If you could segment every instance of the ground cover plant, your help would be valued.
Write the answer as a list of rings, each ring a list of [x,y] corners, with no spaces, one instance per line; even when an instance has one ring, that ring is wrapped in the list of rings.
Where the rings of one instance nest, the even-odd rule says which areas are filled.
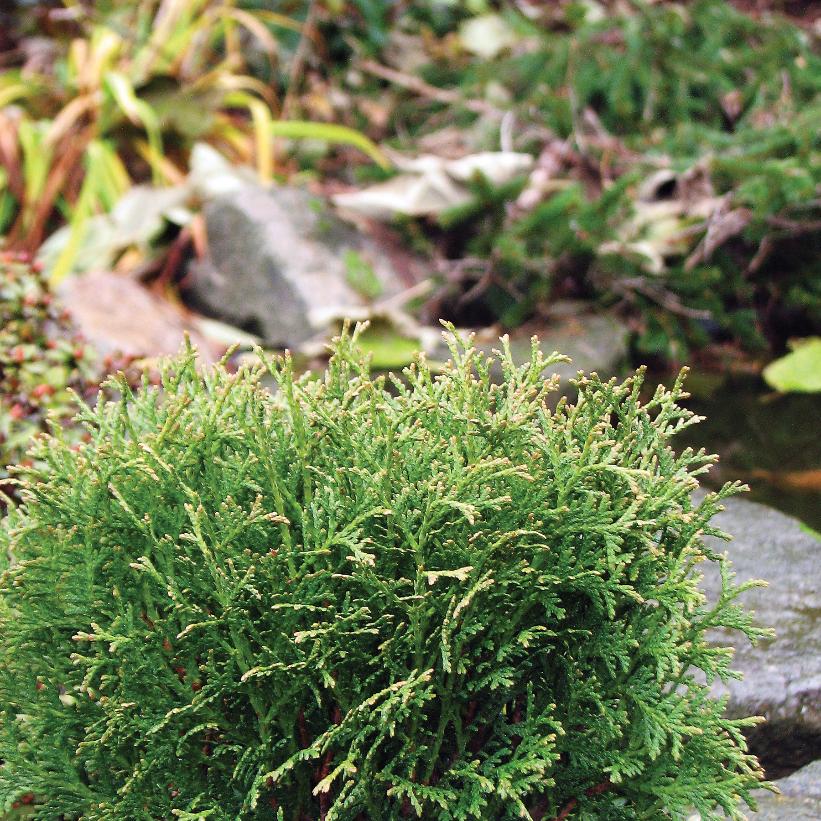
[[[81,426],[70,426],[76,410],[72,392],[90,399],[96,395],[101,381],[113,370],[130,367],[127,358],[115,358],[105,361],[83,339],[50,290],[42,271],[26,257],[7,253],[0,255],[0,486],[8,476],[6,466],[23,460],[33,437],[48,430],[50,423],[63,426],[66,437],[77,442],[86,434]]]
[[[549,411],[544,370],[557,361],[534,348],[530,363],[515,368],[503,342],[501,383],[491,381],[491,362],[462,340],[452,341],[452,361],[436,376],[421,359],[399,379],[372,378],[351,333],[338,339],[325,375],[295,377],[288,358],[266,363],[280,388],[274,396],[260,386],[265,367],[199,369],[191,350],[166,365],[161,386],[132,391],[125,379],[109,385],[120,397],[79,412],[91,441],[74,449],[59,437],[35,445],[33,466],[17,469],[22,506],[9,512],[0,531],[6,566],[0,584],[0,807],[31,800],[39,819],[208,818],[353,819],[629,819],[742,816],[739,808],[762,778],[741,734],[754,720],[729,720],[709,694],[709,681],[730,676],[731,650],[707,645],[704,634],[718,625],[738,629],[754,640],[762,634],[735,601],[739,592],[725,559],[703,546],[711,518],[735,484],[695,502],[691,494],[712,457],[671,448],[671,437],[697,420],[680,407],[682,380],[640,403],[641,372],[621,383],[582,377],[577,401]],[[699,591],[698,564],[718,564],[724,593],[710,604]]]
[[[754,19],[725,2],[698,0],[690,3],[660,2],[450,4],[445,8],[413,3],[399,13],[385,47],[373,36],[361,47],[392,67],[402,35],[417,37],[415,70],[428,85],[421,88],[401,72],[377,74],[395,81],[392,120],[407,150],[458,128],[479,149],[499,149],[503,120],[509,124],[507,147],[539,156],[531,177],[497,192],[478,185],[475,205],[442,215],[443,235],[436,250],[447,258],[441,265],[459,285],[445,312],[464,323],[482,315],[514,327],[565,295],[619,305],[635,319],[637,350],[643,357],[684,358],[688,349],[731,338],[749,350],[782,349],[787,336],[817,333],[821,325],[818,257],[812,251],[821,232],[821,144],[819,138],[821,75],[817,34],[776,16]],[[492,55],[471,51],[464,27],[474,19],[492,20],[500,46]]]
[[[198,140],[210,143],[232,161],[253,164],[262,181],[270,181],[275,167],[273,137],[313,137],[335,143],[352,143],[384,162],[377,149],[363,136],[342,127],[297,121],[287,116],[280,40],[284,32],[300,39],[301,19],[264,8],[246,8],[230,0],[189,0],[173,3],[149,2],[115,2],[96,4],[66,3],[57,23],[34,26],[38,16],[19,13],[18,28],[49,37],[47,50],[42,48],[43,37],[29,36],[28,42],[42,45],[25,59],[26,48],[11,49],[5,61],[12,65],[0,73],[0,229],[10,247],[35,253],[49,233],[67,222],[72,231],[50,273],[55,281],[68,273],[92,216],[112,210],[131,185],[150,181],[159,186],[178,183],[185,177],[192,147]],[[40,15],[48,21],[51,10],[46,3]]]
[[[0,230],[8,233],[11,245],[33,252],[62,217],[72,225],[76,246],[84,223],[91,215],[111,209],[133,181],[175,182],[183,175],[190,145],[197,139],[210,140],[233,158],[251,159],[256,144],[257,164],[262,174],[270,175],[270,150],[260,150],[276,99],[274,91],[247,73],[240,32],[255,31],[259,55],[274,60],[275,39],[263,24],[264,11],[251,15],[227,3],[194,0],[183,3],[102,4],[97,8],[75,6],[67,31],[57,27],[47,59],[31,60],[0,75],[0,130],[3,146],[0,152],[6,172],[0,177]],[[274,14],[274,23],[298,27],[298,23]],[[242,117],[241,110],[250,111],[254,118]]]
[[[55,280],[88,265],[81,252],[99,214],[113,210],[132,184],[175,184],[185,177],[193,145],[204,140],[232,162],[254,165],[262,181],[310,178],[328,193],[392,174],[389,161],[374,141],[414,156],[510,149],[534,156],[535,170],[497,189],[477,179],[475,202],[427,221],[404,221],[405,237],[442,277],[426,315],[470,326],[500,322],[505,328],[548,316],[553,302],[568,297],[619,310],[632,325],[635,358],[683,361],[691,350],[728,342],[756,355],[785,352],[788,338],[821,333],[821,280],[815,248],[821,234],[819,134],[821,73],[815,12],[777,2],[602,0],[377,3],[360,0],[297,0],[271,8],[255,0],[180,0],[181,2],[19,3],[0,33],[0,232],[7,247],[34,252],[51,236],[43,254]],[[204,254],[205,241],[179,208],[150,241],[152,260],[180,283],[190,256]],[[122,266],[142,266],[146,249],[132,242]],[[744,12],[757,9],[796,11],[794,17]]]

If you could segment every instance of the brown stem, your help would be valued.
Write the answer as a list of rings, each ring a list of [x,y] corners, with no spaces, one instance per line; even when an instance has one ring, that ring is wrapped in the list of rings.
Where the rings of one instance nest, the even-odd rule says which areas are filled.
[[[554,821],[561,821],[569,816],[569,815],[576,806],[578,802],[577,803],[577,799],[573,798],[565,805],[556,817]]]
[[[333,750],[328,750],[323,759],[321,766],[316,774],[316,782],[319,783],[328,775],[334,756]],[[331,805],[331,794],[330,789],[319,794],[319,801],[320,817],[321,821],[325,821]]]
[[[330,749],[326,751],[320,766],[315,772],[315,783],[318,784],[328,775],[334,758],[334,751]],[[319,799],[320,819],[322,821],[326,818],[331,806],[331,792],[329,790],[319,794]],[[340,725],[342,718],[341,711],[338,705],[333,705],[331,716],[332,721],[336,725]]]
[[[520,695],[516,700],[515,706],[512,715],[511,719],[511,723],[514,725],[521,723],[522,719],[523,710],[524,702],[524,695]]]
[[[161,295],[165,287],[173,281],[176,273],[182,269],[186,252],[192,239],[191,231],[187,226],[182,228],[180,232],[171,244],[160,272],[153,284],[157,292]]]
[[[712,316],[711,311],[691,308],[681,303],[673,293],[662,288],[653,283],[648,283],[644,277],[638,276],[621,280],[613,284],[614,290],[626,294],[632,291],[640,293],[672,313],[694,319],[707,319]]]
[[[586,796],[591,797],[598,795],[604,792],[612,786],[612,782],[607,778],[601,782],[585,791]],[[578,802],[577,798],[573,798],[568,801],[555,818],[554,821],[562,821],[568,817],[573,810],[577,806]]]
[[[310,746],[310,740],[307,729],[304,712],[302,708],[300,708],[298,714],[297,719],[300,741],[303,750]]]
[[[373,60],[365,60],[357,66],[365,72],[407,89],[420,96],[448,105],[461,105],[471,111],[488,116],[502,116],[504,112],[492,105],[482,100],[471,100],[463,98],[458,92],[433,86],[420,78],[383,65]]]
[[[308,9],[298,44],[290,67],[288,85],[281,112],[281,119],[286,120],[290,117],[294,103],[297,98],[299,84],[303,73],[304,65],[308,56],[311,40],[316,37],[315,31],[317,7],[315,0],[310,0]]]
[[[487,741],[490,734],[490,725],[486,724],[480,726],[468,745],[471,753],[476,754],[482,749]]]

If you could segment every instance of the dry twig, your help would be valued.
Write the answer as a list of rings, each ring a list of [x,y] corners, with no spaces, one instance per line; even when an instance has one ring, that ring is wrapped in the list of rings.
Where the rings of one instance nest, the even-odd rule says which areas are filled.
[[[436,87],[419,78],[380,64],[373,60],[366,60],[359,64],[359,68],[367,73],[407,89],[423,97],[448,105],[458,105],[476,113],[488,116],[503,117],[505,112],[485,101],[465,99],[456,91]]]

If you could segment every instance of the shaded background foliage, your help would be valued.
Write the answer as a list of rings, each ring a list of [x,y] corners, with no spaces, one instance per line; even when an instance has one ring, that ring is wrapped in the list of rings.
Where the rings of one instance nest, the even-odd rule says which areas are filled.
[[[726,2],[440,3],[303,2],[264,4],[198,1],[173,3],[22,4],[11,19],[7,65],[0,82],[3,177],[0,187],[0,227],[11,246],[32,252],[65,219],[73,228],[55,263],[57,279],[68,271],[89,216],[112,208],[131,181],[180,182],[193,141],[206,139],[233,160],[254,163],[263,180],[310,168],[326,181],[354,182],[346,151],[312,156],[301,142],[290,152],[274,135],[334,139],[331,132],[276,130],[291,119],[348,126],[361,135],[414,151],[455,122],[475,149],[493,148],[505,117],[513,148],[539,156],[538,174],[499,189],[477,181],[474,206],[434,218],[422,246],[447,283],[429,308],[432,315],[515,326],[565,295],[617,304],[634,323],[636,355],[683,358],[688,349],[730,339],[750,350],[783,352],[787,337],[813,335],[821,322],[817,248],[819,237],[819,137],[821,70],[811,8],[764,4],[798,17],[748,16]],[[473,51],[464,26],[493,17],[500,46],[482,54]],[[645,182],[662,169],[671,176],[649,194]]]

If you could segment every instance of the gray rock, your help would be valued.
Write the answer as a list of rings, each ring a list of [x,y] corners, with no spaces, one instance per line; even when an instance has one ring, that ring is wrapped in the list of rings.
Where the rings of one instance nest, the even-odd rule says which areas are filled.
[[[782,794],[778,795],[768,790],[755,791],[754,796],[758,805],[758,811],[746,813],[751,821],[818,821],[821,817],[821,761],[815,761],[787,777],[774,782]],[[689,817],[687,821],[701,821],[701,816],[697,812]]]
[[[769,792],[761,791],[758,795],[759,811],[751,814],[750,821],[818,821],[821,817],[821,761],[815,761],[787,777],[775,782],[783,795],[775,795]]]
[[[713,523],[735,537],[728,543],[710,538],[706,541],[715,550],[728,552],[739,582],[754,578],[766,579],[769,587],[752,589],[741,597],[743,604],[754,611],[757,623],[775,629],[777,638],[752,646],[736,634],[718,635],[716,640],[736,647],[733,667],[744,674],[743,681],[733,681],[720,691],[729,692],[730,701],[728,709],[731,715],[760,715],[766,718],[772,734],[786,744],[794,734],[821,734],[821,555],[821,542],[795,519],[762,505],[733,497],[725,502],[726,510],[717,516]],[[716,567],[705,568],[705,587],[710,601],[716,600],[720,584]]]
[[[341,307],[363,305],[364,300],[347,281],[350,261],[371,266],[385,297],[402,289],[397,274],[377,247],[330,211],[324,202],[301,189],[283,187],[267,189],[252,185],[210,202],[204,207],[210,258],[192,268],[192,284],[186,295],[195,309],[259,335],[267,345],[295,346],[316,334],[325,325],[325,317]]]

